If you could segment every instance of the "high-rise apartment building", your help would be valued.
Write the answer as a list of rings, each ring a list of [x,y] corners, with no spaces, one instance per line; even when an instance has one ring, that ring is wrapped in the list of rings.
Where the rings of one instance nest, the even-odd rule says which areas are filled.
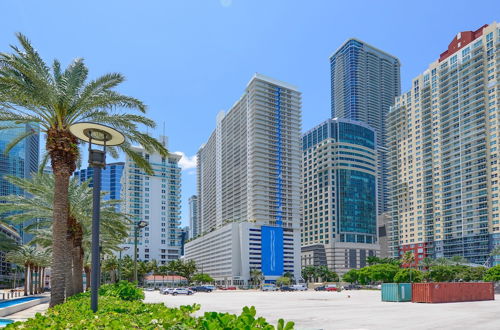
[[[25,139],[19,143],[7,154],[4,152],[9,143],[19,136],[27,131],[37,131],[37,128],[32,125],[27,124],[20,125],[16,128],[2,130],[0,134],[0,195],[23,195],[24,193],[20,188],[8,182],[3,176],[8,175],[24,178],[29,178],[31,174],[38,171],[39,153],[39,134],[35,134]],[[32,235],[26,234],[23,230],[23,224],[14,226],[19,232],[22,242],[26,243],[31,239]]]
[[[182,156],[172,153],[167,157],[162,157],[158,154],[149,154],[141,147],[133,147],[134,151],[143,155],[153,168],[154,174],[149,175],[139,168],[131,158],[127,156],[121,181],[122,186],[121,195],[123,212],[129,214],[133,217],[135,224],[131,225],[129,238],[122,247],[126,246],[130,249],[123,251],[132,257],[134,253],[134,225],[143,220],[149,225],[140,230],[138,242],[138,258],[147,261],[155,259],[160,265],[179,258],[181,254],[181,230],[180,225],[181,219],[180,215],[181,201],[181,170],[178,162]],[[164,145],[167,145],[164,138]]]
[[[459,32],[453,39],[445,52],[420,75],[413,79],[411,90],[397,98],[388,118],[388,148],[390,152],[390,187],[391,195],[390,248],[393,256],[401,255],[406,251],[414,251],[418,261],[425,257],[442,257],[463,256],[471,262],[481,264],[492,261],[489,254],[493,247],[500,245],[499,177],[500,97],[500,24],[493,23],[472,31]],[[499,263],[500,259],[493,261]]]
[[[365,123],[376,130],[378,150],[378,192],[377,196],[378,202],[378,213],[384,213],[387,208],[387,185],[386,132],[386,117],[390,107],[394,104],[394,98],[400,94],[400,63],[397,58],[362,41],[355,39],[349,39],[330,57],[331,79],[331,112],[332,118],[344,118]]]
[[[6,287],[14,277],[12,268],[13,264],[7,261],[5,257],[6,257],[6,252],[0,250],[0,287]],[[21,244],[21,237],[16,229],[10,226],[0,222],[0,235],[1,233],[0,239],[6,237],[10,239],[19,244]]]
[[[101,190],[107,193],[104,198],[106,200],[120,200],[121,188],[121,179],[123,171],[125,164],[124,162],[118,162],[106,164],[106,166],[101,172]],[[85,169],[80,169],[79,171],[75,171],[74,176],[78,178],[80,183],[86,181],[90,179],[89,187],[93,186],[92,180],[93,176],[93,169],[94,168],[90,167]]]
[[[366,124],[346,119],[329,119],[305,133],[302,138],[302,189],[303,217],[301,226],[302,266],[312,265],[316,266],[325,265],[342,275],[350,269],[364,267],[368,256],[376,256],[379,252],[377,231],[376,168],[377,164],[376,141],[376,132]]]
[[[192,195],[189,199],[189,238],[192,238],[191,239],[196,237],[200,234],[199,230],[200,224],[199,212],[198,207],[198,196],[194,195]]]
[[[221,112],[217,115],[216,128],[206,143],[198,151],[198,198],[200,222],[199,232],[201,236],[185,245],[185,258],[195,260],[199,268],[213,277],[219,283],[243,284],[249,282],[251,269],[261,270],[267,280],[274,280],[285,272],[293,273],[296,279],[300,278],[300,156],[301,108],[301,94],[296,87],[256,73],[249,82],[243,95],[227,113]]]

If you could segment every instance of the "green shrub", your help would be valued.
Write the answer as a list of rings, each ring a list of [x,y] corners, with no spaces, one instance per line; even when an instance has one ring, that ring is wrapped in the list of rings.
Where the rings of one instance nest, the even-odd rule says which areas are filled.
[[[133,283],[126,281],[120,281],[114,284],[110,284],[102,285],[99,290],[99,295],[104,296],[108,296],[117,297],[123,300],[131,301],[140,300],[144,299],[144,292]]]
[[[394,282],[399,283],[408,283],[412,282],[414,283],[418,283],[422,282],[423,278],[424,277],[422,272],[418,270],[405,268],[399,270],[394,277]]]
[[[276,329],[262,317],[256,318],[256,311],[254,307],[245,307],[240,315],[212,312],[206,313],[201,317],[191,316],[195,311],[199,310],[200,305],[184,306],[177,308],[169,308],[162,304],[147,304],[140,301],[129,301],[110,296],[99,296],[99,311],[94,314],[90,308],[90,299],[87,293],[71,297],[66,303],[58,305],[48,310],[44,316],[37,312],[35,317],[24,322],[18,322],[8,325],[6,329],[32,329],[36,330],[49,329],[179,329]],[[294,322],[285,323],[281,318],[275,328],[281,330],[293,330]]]
[[[487,282],[494,281],[500,281],[500,265],[495,265],[497,266],[492,267],[486,271],[486,273],[484,276],[484,281],[489,281]]]

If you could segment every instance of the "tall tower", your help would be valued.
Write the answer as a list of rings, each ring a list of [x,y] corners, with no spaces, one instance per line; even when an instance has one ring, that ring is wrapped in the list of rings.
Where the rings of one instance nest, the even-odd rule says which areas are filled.
[[[342,275],[350,269],[364,267],[368,256],[375,256],[379,254],[377,231],[376,178],[376,133],[366,124],[346,119],[330,119],[308,131],[302,136],[302,149],[303,217],[301,226],[302,266],[326,266]]]
[[[186,244],[185,258],[196,260],[215,280],[239,284],[249,281],[251,269],[261,270],[268,280],[274,279],[286,272],[294,273],[296,278],[300,278],[300,222],[300,141],[301,119],[301,94],[295,86],[261,75],[257,73],[249,82],[243,95],[227,113],[221,111],[217,116],[215,130],[198,152],[198,193],[201,237]]]
[[[400,94],[400,63],[397,58],[362,41],[355,39],[349,39],[330,57],[331,79],[331,112],[332,118],[343,118],[365,123],[375,129],[377,135],[378,155],[378,183],[378,214],[387,211],[387,203],[386,199],[387,191],[386,126],[386,117],[390,107],[394,104],[394,98]]]
[[[189,199],[189,238],[191,239],[196,237],[200,234],[199,229],[199,215],[198,200],[198,196],[196,195],[192,195]]]
[[[131,158],[127,155],[121,181],[122,185],[121,196],[123,202],[121,208],[124,213],[131,215],[135,224],[142,220],[149,224],[141,230],[138,246],[138,258],[147,261],[155,259],[159,264],[165,264],[180,257],[181,247],[180,209],[181,205],[181,170],[179,165],[180,155],[170,153],[168,157],[162,157],[158,154],[148,154],[143,147],[133,147],[134,152],[141,153],[153,168],[154,174],[150,175],[139,168]],[[134,225],[131,225],[129,237],[123,246],[130,247],[124,253],[133,256],[134,238]]]
[[[6,155],[4,152],[8,144],[20,135],[30,130],[37,131],[36,127],[29,124],[20,125],[16,128],[2,130],[0,136],[0,195],[23,195],[24,193],[21,189],[4,179],[4,175],[9,175],[24,178],[30,178],[31,174],[38,171],[39,153],[39,134],[35,134],[25,139],[19,143]],[[21,236],[21,242],[26,243],[30,240],[32,235],[26,234],[23,230],[23,224],[15,226]]]
[[[500,126],[499,115],[500,89],[498,85],[500,56],[500,25],[495,22],[473,31],[460,32],[456,35],[443,53],[421,74],[413,79],[410,90],[397,99],[388,116],[388,144],[390,164],[391,220],[389,224],[390,249],[394,257],[413,250],[418,262],[425,257],[444,257],[463,256],[473,263],[500,263],[500,257],[493,258],[488,255],[493,247],[500,245],[499,177],[500,171],[498,166]]]

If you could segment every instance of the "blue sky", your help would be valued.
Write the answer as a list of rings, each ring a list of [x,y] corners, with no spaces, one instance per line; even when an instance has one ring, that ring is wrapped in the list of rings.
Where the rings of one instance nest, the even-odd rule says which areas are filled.
[[[183,191],[183,223],[188,224],[187,200],[196,190],[196,176],[192,157],[214,129],[216,112],[227,109],[239,98],[252,75],[257,72],[297,85],[303,93],[303,131],[330,117],[330,83],[328,58],[347,38],[356,37],[398,57],[402,64],[401,73],[403,92],[407,90],[412,78],[421,72],[444,51],[457,32],[475,29],[499,19],[500,1],[380,1],[218,0],[158,0],[42,1],[0,1],[0,51],[8,51],[8,45],[15,42],[14,33],[19,31],[27,35],[47,61],[57,58],[67,65],[75,57],[84,57],[93,77],[108,72],[122,72],[127,78],[120,91],[139,98],[149,105],[149,116],[158,123],[157,135],[162,133],[164,122],[171,152],[184,152]]]

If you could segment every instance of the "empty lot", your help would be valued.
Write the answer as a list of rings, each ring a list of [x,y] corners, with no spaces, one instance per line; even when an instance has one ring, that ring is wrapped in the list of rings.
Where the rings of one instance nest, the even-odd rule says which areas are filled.
[[[302,292],[284,292],[238,291],[218,291],[210,293],[196,293],[191,296],[177,295],[179,296],[161,295],[158,291],[152,292],[146,292],[145,302],[162,302],[171,307],[196,303],[201,305],[200,314],[207,311],[239,313],[244,306],[255,306],[257,310],[257,315],[264,317],[274,325],[280,317],[290,321],[294,321],[297,329],[334,329],[338,330],[359,329],[493,329],[500,330],[500,295],[496,295],[496,301],[490,301],[438,304],[425,304],[380,302],[380,291],[363,291],[323,292],[308,291]]]

